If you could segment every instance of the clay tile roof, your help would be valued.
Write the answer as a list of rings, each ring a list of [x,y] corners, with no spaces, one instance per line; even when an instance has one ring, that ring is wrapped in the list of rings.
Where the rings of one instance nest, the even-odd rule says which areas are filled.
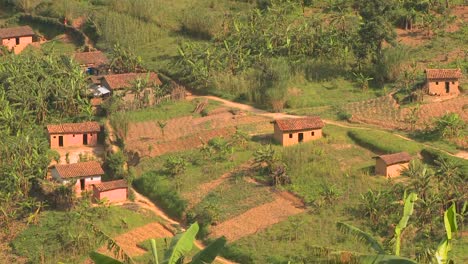
[[[460,69],[427,69],[425,70],[426,74],[426,78],[429,79],[457,79],[462,77],[462,73]]]
[[[79,64],[86,65],[92,64],[97,65],[104,65],[109,63],[108,59],[105,55],[105,54],[100,51],[94,51],[90,52],[78,52],[74,54],[74,58]]]
[[[147,77],[149,73],[126,73],[124,74],[117,74],[105,75],[103,78],[107,83],[109,86],[108,88],[113,90],[120,89],[130,88],[133,84],[133,82],[139,78],[143,79],[144,81]],[[159,76],[155,73],[151,72],[149,75],[149,84],[161,85],[162,84],[158,77]]]
[[[35,34],[31,27],[27,26],[19,26],[21,27],[2,28],[0,28],[0,39],[5,38],[19,37],[26,36],[30,36],[35,35]]]
[[[97,176],[104,175],[104,172],[99,163],[95,161],[89,161],[87,162],[82,162],[70,164],[56,165],[55,164],[55,168],[59,174],[61,178],[71,178],[84,177]]]
[[[398,153],[390,154],[378,156],[378,158],[382,159],[386,165],[391,165],[400,163],[404,163],[409,162],[412,158],[408,153],[404,152],[400,152]]]
[[[323,121],[319,117],[315,116],[310,116],[312,117],[299,118],[285,119],[275,120],[274,123],[276,123],[281,131],[294,131],[312,129],[318,129],[323,127],[324,125]]]
[[[79,133],[100,132],[100,127],[99,123],[95,122],[84,122],[82,123],[66,123],[51,125],[47,125],[47,129],[50,135],[51,134]]]
[[[123,188],[128,188],[128,184],[127,184],[126,180],[122,179],[120,180],[109,181],[107,182],[102,182],[97,184],[93,184],[93,185],[98,191],[103,192],[101,191],[106,191]]]

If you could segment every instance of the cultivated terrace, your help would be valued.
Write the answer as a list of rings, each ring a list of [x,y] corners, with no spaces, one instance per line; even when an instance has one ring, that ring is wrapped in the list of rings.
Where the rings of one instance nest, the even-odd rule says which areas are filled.
[[[0,263],[151,263],[156,264],[253,263],[294,264],[317,263],[468,263],[468,231],[466,227],[468,207],[468,4],[460,0],[29,0],[0,0],[0,231]]]

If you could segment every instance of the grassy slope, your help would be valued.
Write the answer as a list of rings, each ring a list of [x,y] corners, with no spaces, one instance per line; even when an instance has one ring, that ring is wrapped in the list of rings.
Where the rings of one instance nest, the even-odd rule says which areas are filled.
[[[42,255],[45,259],[46,263],[54,263],[65,260],[70,263],[81,263],[87,256],[87,252],[70,252],[66,256],[60,255],[56,255],[58,250],[63,247],[62,243],[58,237],[55,231],[60,228],[68,228],[70,232],[74,228],[66,226],[68,214],[75,214],[71,212],[45,211],[41,216],[37,225],[32,225],[21,233],[12,243],[13,246],[18,254],[25,256],[31,259],[37,259]],[[93,223],[106,234],[112,237],[138,227],[157,220],[153,214],[147,211],[137,212],[120,207],[115,206],[108,208],[108,216],[99,219]],[[123,220],[128,224],[128,229],[123,227]]]
[[[360,194],[366,192],[369,188],[374,189],[386,188],[387,181],[382,177],[375,177],[368,174],[369,167],[375,163],[372,159],[373,153],[354,144],[352,140],[347,136],[347,129],[335,126],[327,125],[324,132],[329,136],[321,140],[286,148],[277,147],[277,151],[282,151],[283,159],[288,166],[293,185],[286,187],[300,196],[310,205],[308,212],[290,218],[263,231],[230,244],[229,250],[224,254],[247,263],[285,263],[293,256],[303,256],[309,252],[308,246],[324,246],[332,248],[362,252],[369,252],[367,248],[337,231],[334,224],[338,221],[344,221],[352,223],[362,228],[365,224],[361,216],[354,214],[352,209],[359,205]],[[324,202],[322,193],[324,186],[332,187],[339,193],[338,198],[334,201],[328,204]],[[239,254],[232,252],[240,252],[248,257],[244,259],[239,258]],[[340,164],[341,170],[337,168],[336,164]]]

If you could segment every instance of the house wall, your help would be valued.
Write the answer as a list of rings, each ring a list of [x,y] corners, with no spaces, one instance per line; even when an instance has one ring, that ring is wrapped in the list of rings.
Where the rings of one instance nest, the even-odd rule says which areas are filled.
[[[33,37],[31,36],[22,36],[24,37],[19,37],[19,43],[17,46],[16,42],[16,38],[14,38],[2,39],[2,45],[7,47],[10,51],[11,50],[13,49],[15,54],[17,54],[21,52],[25,47],[33,42]]]
[[[81,194],[80,178],[62,179],[59,174],[57,170],[54,168],[51,169],[51,174],[54,180],[63,184],[67,184],[76,181],[75,187],[75,191],[77,194]],[[91,190],[91,186],[92,184],[101,183],[101,176],[94,176],[92,177],[85,177],[85,189],[87,190]]]
[[[78,146],[83,146],[83,135],[85,134],[50,134],[50,147],[54,149],[55,148],[60,148],[59,145],[59,136],[63,136],[63,147]],[[88,142],[87,146],[93,146],[97,145],[98,141],[98,137],[96,132],[92,133],[87,133],[88,135]]]
[[[278,124],[275,124],[275,128],[274,137],[275,140],[280,143],[284,146],[288,146],[298,144],[299,142],[299,133],[303,133],[303,142],[306,142],[318,139],[322,137],[322,129],[308,130],[289,132],[285,132],[281,131],[277,125]],[[290,136],[291,133],[291,138]]]
[[[427,82],[428,92],[428,94],[433,95],[456,95],[460,93],[459,90],[459,81],[456,79],[441,79],[439,80],[431,80]],[[445,84],[447,82],[449,82],[449,93],[446,93]]]
[[[2,39],[2,44],[10,49],[14,48],[16,46],[24,46],[33,42],[33,37],[31,36],[22,36],[24,37],[19,37],[19,45],[16,45],[16,38],[10,38]]]
[[[401,171],[405,168],[408,168],[409,164],[410,163],[399,163],[401,164],[396,164],[388,166],[387,168],[387,172],[386,176],[391,178],[393,177],[397,177],[401,175]]]
[[[106,199],[110,202],[118,202],[125,201],[127,198],[127,188],[122,188],[106,191],[100,192],[95,188],[93,188],[93,194],[96,200],[101,200]]]
[[[101,177],[99,176],[96,176],[92,177],[85,177],[85,191],[91,191],[92,189],[92,184],[102,183],[101,182]],[[83,179],[81,178],[77,179],[73,179],[71,180],[76,180],[75,189],[76,194],[81,194],[82,190],[81,191],[80,179]],[[63,182],[66,183],[66,181]]]
[[[375,171],[376,175],[382,175],[391,178],[400,176],[401,172],[404,168],[408,168],[409,164],[410,163],[403,163],[395,164],[387,166],[382,159],[378,158],[377,157],[376,162]]]

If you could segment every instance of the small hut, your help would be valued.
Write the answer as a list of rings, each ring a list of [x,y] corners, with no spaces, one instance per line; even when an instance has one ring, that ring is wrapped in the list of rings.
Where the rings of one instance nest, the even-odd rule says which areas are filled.
[[[376,175],[383,175],[390,178],[400,176],[402,170],[408,167],[410,162],[412,158],[408,153],[404,152],[391,154],[383,155],[376,157],[376,162],[375,171]]]
[[[104,74],[109,63],[109,61],[105,54],[100,51],[91,51],[89,52],[78,52],[74,54],[74,60],[79,63],[82,68],[89,74],[94,75]]]
[[[459,80],[462,76],[462,73],[460,69],[425,69],[426,77],[426,85],[427,93],[430,95],[444,96],[451,95],[457,95],[460,93],[459,88]]]
[[[9,50],[13,50],[15,54],[20,53],[25,47],[33,42],[33,37],[35,34],[31,27],[27,26],[19,26],[21,27],[0,28],[0,39],[1,45],[6,46]]]
[[[96,201],[100,201],[107,198],[107,201],[112,203],[115,202],[121,202],[127,200],[128,190],[128,185],[125,180],[121,179],[122,180],[118,180],[98,183],[93,185],[93,196]]]
[[[288,146],[293,145],[300,143],[318,139],[322,137],[322,129],[324,126],[324,124],[320,117],[314,116],[309,117],[301,118],[282,119],[273,121],[274,127],[274,139],[279,143],[284,146]]]

